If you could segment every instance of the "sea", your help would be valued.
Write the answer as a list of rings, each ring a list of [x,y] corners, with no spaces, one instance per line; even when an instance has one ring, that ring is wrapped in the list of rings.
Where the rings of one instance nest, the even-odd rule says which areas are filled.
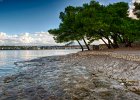
[[[74,53],[76,53],[82,50],[76,49],[69,49],[67,50],[0,50],[0,77],[5,76],[11,75],[16,73],[20,71],[20,68],[14,64],[16,62],[25,61],[38,58],[41,57],[53,56],[60,55],[64,55]]]

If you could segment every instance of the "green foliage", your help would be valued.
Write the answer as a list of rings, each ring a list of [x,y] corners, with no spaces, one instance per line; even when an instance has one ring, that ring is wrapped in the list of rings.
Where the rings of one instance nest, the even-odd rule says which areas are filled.
[[[131,43],[134,41],[138,40],[140,37],[140,21],[129,18],[128,17],[128,10],[129,8],[128,3],[123,2],[113,3],[115,4],[110,4],[106,6],[101,5],[100,3],[93,0],[89,3],[85,4],[84,3],[82,7],[77,7],[69,6],[65,8],[64,12],[60,12],[60,16],[59,17],[61,20],[61,22],[58,29],[53,29],[49,30],[49,33],[53,35],[57,43],[58,42],[67,42],[76,40],[80,40],[85,38],[88,40],[90,45],[94,40],[98,40],[104,38],[105,38],[109,41],[110,41],[109,45],[112,44],[112,46],[116,45],[117,46],[120,42],[128,44],[127,43],[127,42]],[[134,9],[139,9],[139,4],[135,4],[136,8]],[[111,43],[110,36],[113,40],[113,43]]]

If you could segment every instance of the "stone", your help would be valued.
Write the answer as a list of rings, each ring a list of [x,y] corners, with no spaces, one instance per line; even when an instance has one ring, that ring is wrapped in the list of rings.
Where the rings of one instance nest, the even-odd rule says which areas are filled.
[[[15,78],[14,76],[10,76],[6,77],[3,81],[5,82],[3,83],[8,83],[13,81]]]
[[[89,51],[91,52],[81,52],[77,54],[74,54],[63,56],[46,57],[33,60],[25,62],[26,63],[22,62],[22,67],[27,67],[28,70],[22,72],[15,76],[8,76],[1,82],[0,87],[1,93],[0,100],[27,100],[72,100],[70,99],[77,100],[139,100],[140,97],[139,92],[140,88],[139,83],[140,77],[140,63],[132,61],[140,58],[132,56],[118,53],[114,52],[106,52],[100,51],[102,52],[93,51],[95,52]]]

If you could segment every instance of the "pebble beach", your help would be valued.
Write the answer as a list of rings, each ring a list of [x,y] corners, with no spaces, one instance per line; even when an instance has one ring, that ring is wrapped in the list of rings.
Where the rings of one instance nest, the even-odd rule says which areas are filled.
[[[140,51],[133,52],[127,51],[129,52],[123,52],[117,51],[119,52],[93,51],[86,51],[84,52],[80,52],[72,54],[61,56],[52,56],[35,59],[29,61],[15,62],[16,66],[25,68],[25,70],[21,72],[14,75],[3,77],[0,78],[0,100],[140,100]]]

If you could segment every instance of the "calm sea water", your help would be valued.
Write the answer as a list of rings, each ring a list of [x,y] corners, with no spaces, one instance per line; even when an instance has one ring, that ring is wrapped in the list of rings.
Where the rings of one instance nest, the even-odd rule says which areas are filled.
[[[1,50],[0,53],[0,77],[3,76],[10,75],[8,74],[13,74],[19,71],[20,69],[14,65],[14,62],[22,61],[27,60],[33,59],[39,57],[51,56],[56,55],[64,55],[72,53],[75,53],[81,50],[77,49],[75,50]]]

